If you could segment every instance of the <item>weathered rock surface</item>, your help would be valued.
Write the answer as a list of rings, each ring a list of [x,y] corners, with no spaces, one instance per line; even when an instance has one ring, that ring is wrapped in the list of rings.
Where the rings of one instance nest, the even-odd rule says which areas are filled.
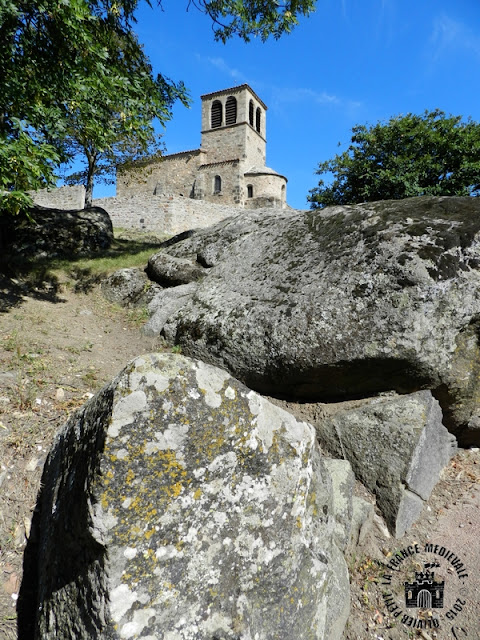
[[[1,231],[3,245],[2,250],[4,260],[11,260],[19,256],[23,259],[44,258],[88,255],[109,248],[113,240],[113,227],[108,213],[103,209],[96,207],[86,210],[73,211],[52,209],[41,207],[32,207],[31,214],[34,222],[12,218],[3,221]]]
[[[420,391],[409,395],[377,398],[356,409],[340,410],[330,417],[325,417],[314,424],[320,441],[332,454],[350,461],[356,477],[376,496],[377,504],[392,534],[399,539],[420,516],[424,505],[439,478],[441,471],[456,451],[455,439],[442,424],[442,413],[439,405],[429,391]]]
[[[320,454],[313,429],[243,386],[222,370],[173,354],[152,354],[138,358],[70,420],[57,437],[44,469],[42,489],[25,556],[25,570],[19,602],[19,639],[68,640],[141,638],[151,640],[288,640],[340,638],[348,614],[349,586],[345,561],[333,538],[344,537],[334,518],[331,476]],[[335,500],[349,512],[341,495]]]
[[[158,335],[168,319],[187,302],[188,302],[196,290],[197,286],[196,282],[177,286],[173,288],[166,288],[155,294],[148,306],[150,317],[147,323],[143,326],[142,331],[146,336],[154,336]]]
[[[199,264],[191,260],[174,257],[162,252],[155,254],[149,259],[146,272],[151,279],[163,286],[168,287],[183,285],[202,278],[205,274],[205,269]]]
[[[161,287],[149,279],[144,270],[136,268],[125,268],[117,271],[102,281],[101,285],[102,293],[106,299],[121,306],[134,307],[147,306],[155,296],[155,295],[161,291]]]
[[[445,423],[463,445],[480,443],[480,270],[480,202],[475,198],[438,198],[428,197],[331,208],[322,211],[246,212],[163,248],[154,261],[166,260],[165,255],[204,267],[197,289],[189,301],[171,315],[161,330],[168,340],[182,346],[182,352],[225,368],[252,388],[266,394],[309,400],[332,401],[395,390],[401,393],[431,388],[442,406]]]

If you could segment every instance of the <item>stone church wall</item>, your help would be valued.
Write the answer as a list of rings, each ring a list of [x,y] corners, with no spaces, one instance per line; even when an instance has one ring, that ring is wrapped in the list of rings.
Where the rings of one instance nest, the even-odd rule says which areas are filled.
[[[243,204],[241,189],[242,178],[240,176],[239,160],[231,162],[222,162],[205,165],[199,168],[195,189],[195,197],[210,202],[217,204],[236,205]],[[220,190],[216,192],[216,177],[220,177],[221,185]]]
[[[114,227],[121,228],[130,228],[172,235],[194,228],[203,228],[216,223],[227,217],[241,212],[238,206],[230,205],[221,200],[220,194],[216,203],[179,196],[155,195],[148,193],[139,193],[127,195],[93,199],[93,206],[103,207],[109,214]],[[60,187],[52,190],[42,190],[31,193],[35,203],[41,206],[69,210],[84,209],[85,191],[83,187]]]
[[[123,169],[119,168],[117,172],[116,185],[117,196],[121,197],[130,195],[145,194],[153,196],[153,194],[178,195],[183,194],[184,197],[192,197],[192,191],[200,164],[204,161],[205,154],[200,150],[194,150],[162,157],[155,161],[151,161],[147,164]]]

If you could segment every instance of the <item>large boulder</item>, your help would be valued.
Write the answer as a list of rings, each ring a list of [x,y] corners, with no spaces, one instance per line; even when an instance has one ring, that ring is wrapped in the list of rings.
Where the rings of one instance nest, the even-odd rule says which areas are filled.
[[[164,263],[188,261],[195,266],[196,291],[157,328],[170,342],[181,345],[183,352],[227,369],[250,387],[262,393],[306,400],[333,401],[393,390],[402,393],[431,388],[442,407],[445,423],[463,445],[480,443],[480,268],[480,201],[475,198],[426,197],[329,208],[323,211],[245,212],[161,249]],[[162,264],[162,257],[157,255],[153,262]]]
[[[109,248],[113,240],[113,229],[111,220],[107,212],[103,209],[98,207],[82,210],[65,210],[34,206],[30,212],[30,218],[21,218],[5,217],[0,228],[1,245],[4,260],[15,261],[16,257],[24,261],[39,258],[49,258],[90,255]]]
[[[340,638],[349,610],[349,584],[345,560],[335,541],[349,542],[340,526],[348,509],[338,481],[334,501],[331,476],[320,454],[313,428],[250,390],[217,368],[173,354],[153,354],[139,357],[71,419],[59,433],[46,462],[38,505],[25,555],[25,571],[19,601],[19,640],[147,639],[152,640],[288,640]],[[335,503],[342,506],[342,516],[335,520]]]

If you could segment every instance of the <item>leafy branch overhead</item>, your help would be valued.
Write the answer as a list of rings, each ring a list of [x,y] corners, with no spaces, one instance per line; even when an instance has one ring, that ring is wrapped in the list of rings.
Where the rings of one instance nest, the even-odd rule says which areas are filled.
[[[189,4],[194,6],[209,16],[213,20],[215,39],[225,42],[235,34],[244,40],[249,41],[251,36],[260,37],[264,42],[270,35],[277,39],[289,32],[297,25],[299,16],[307,16],[315,10],[316,0],[189,0]]]
[[[321,179],[308,198],[312,209],[333,205],[341,205],[380,200],[397,199],[423,195],[470,196],[480,195],[480,124],[471,120],[463,120],[462,116],[452,116],[438,110],[426,111],[421,115],[409,114],[392,118],[386,123],[378,123],[374,126],[358,125],[352,129],[351,143],[347,150],[331,159],[319,164],[317,174],[333,176],[331,183]]]
[[[172,106],[177,99],[188,105],[188,94],[183,84],[155,74],[133,30],[138,0],[19,0],[0,0],[0,191],[0,211],[14,213],[24,209],[28,200],[25,191],[55,184],[57,167],[82,152],[87,164],[86,179],[90,194],[96,170],[108,155],[111,159],[122,149],[128,149],[127,157],[145,154],[157,145],[153,122],[163,125],[170,119]],[[217,40],[225,41],[235,34],[247,41],[252,36],[259,36],[264,40],[270,35],[277,38],[291,30],[300,15],[308,15],[314,8],[315,0],[185,0],[187,8],[193,6],[210,17]]]

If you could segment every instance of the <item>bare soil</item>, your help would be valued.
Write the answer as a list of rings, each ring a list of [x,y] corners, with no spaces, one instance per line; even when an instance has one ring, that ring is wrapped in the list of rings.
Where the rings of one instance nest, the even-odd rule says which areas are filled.
[[[22,557],[38,490],[43,463],[55,433],[69,415],[123,368],[130,359],[146,352],[166,349],[160,340],[144,337],[139,330],[145,318],[141,312],[130,312],[117,308],[104,300],[97,285],[84,292],[74,292],[71,281],[53,286],[30,287],[17,280],[4,278],[0,283],[0,639],[5,640],[16,638],[16,601],[22,574]],[[390,640],[418,637],[426,639],[480,639],[480,455],[478,450],[459,451],[445,470],[428,503],[421,519],[401,541],[390,538],[379,518],[362,545],[349,560],[352,592],[351,613],[344,640],[368,639]],[[455,552],[469,570],[462,595],[452,588],[446,600],[450,606],[458,596],[465,602],[452,620],[438,628],[413,629],[388,612],[382,593],[382,577],[386,571],[383,565],[392,559],[395,552],[415,543],[422,545],[430,541]],[[414,614],[418,620],[423,612]]]
[[[87,293],[75,293],[70,286],[30,289],[20,282],[3,280],[0,284],[0,296],[4,310],[0,314],[0,639],[5,640],[16,638],[16,601],[22,573],[22,559],[44,462],[55,433],[71,414],[115,375],[133,358],[143,353],[164,349],[159,340],[144,337],[139,330],[144,318],[140,312],[128,312],[106,302],[96,286]]]

